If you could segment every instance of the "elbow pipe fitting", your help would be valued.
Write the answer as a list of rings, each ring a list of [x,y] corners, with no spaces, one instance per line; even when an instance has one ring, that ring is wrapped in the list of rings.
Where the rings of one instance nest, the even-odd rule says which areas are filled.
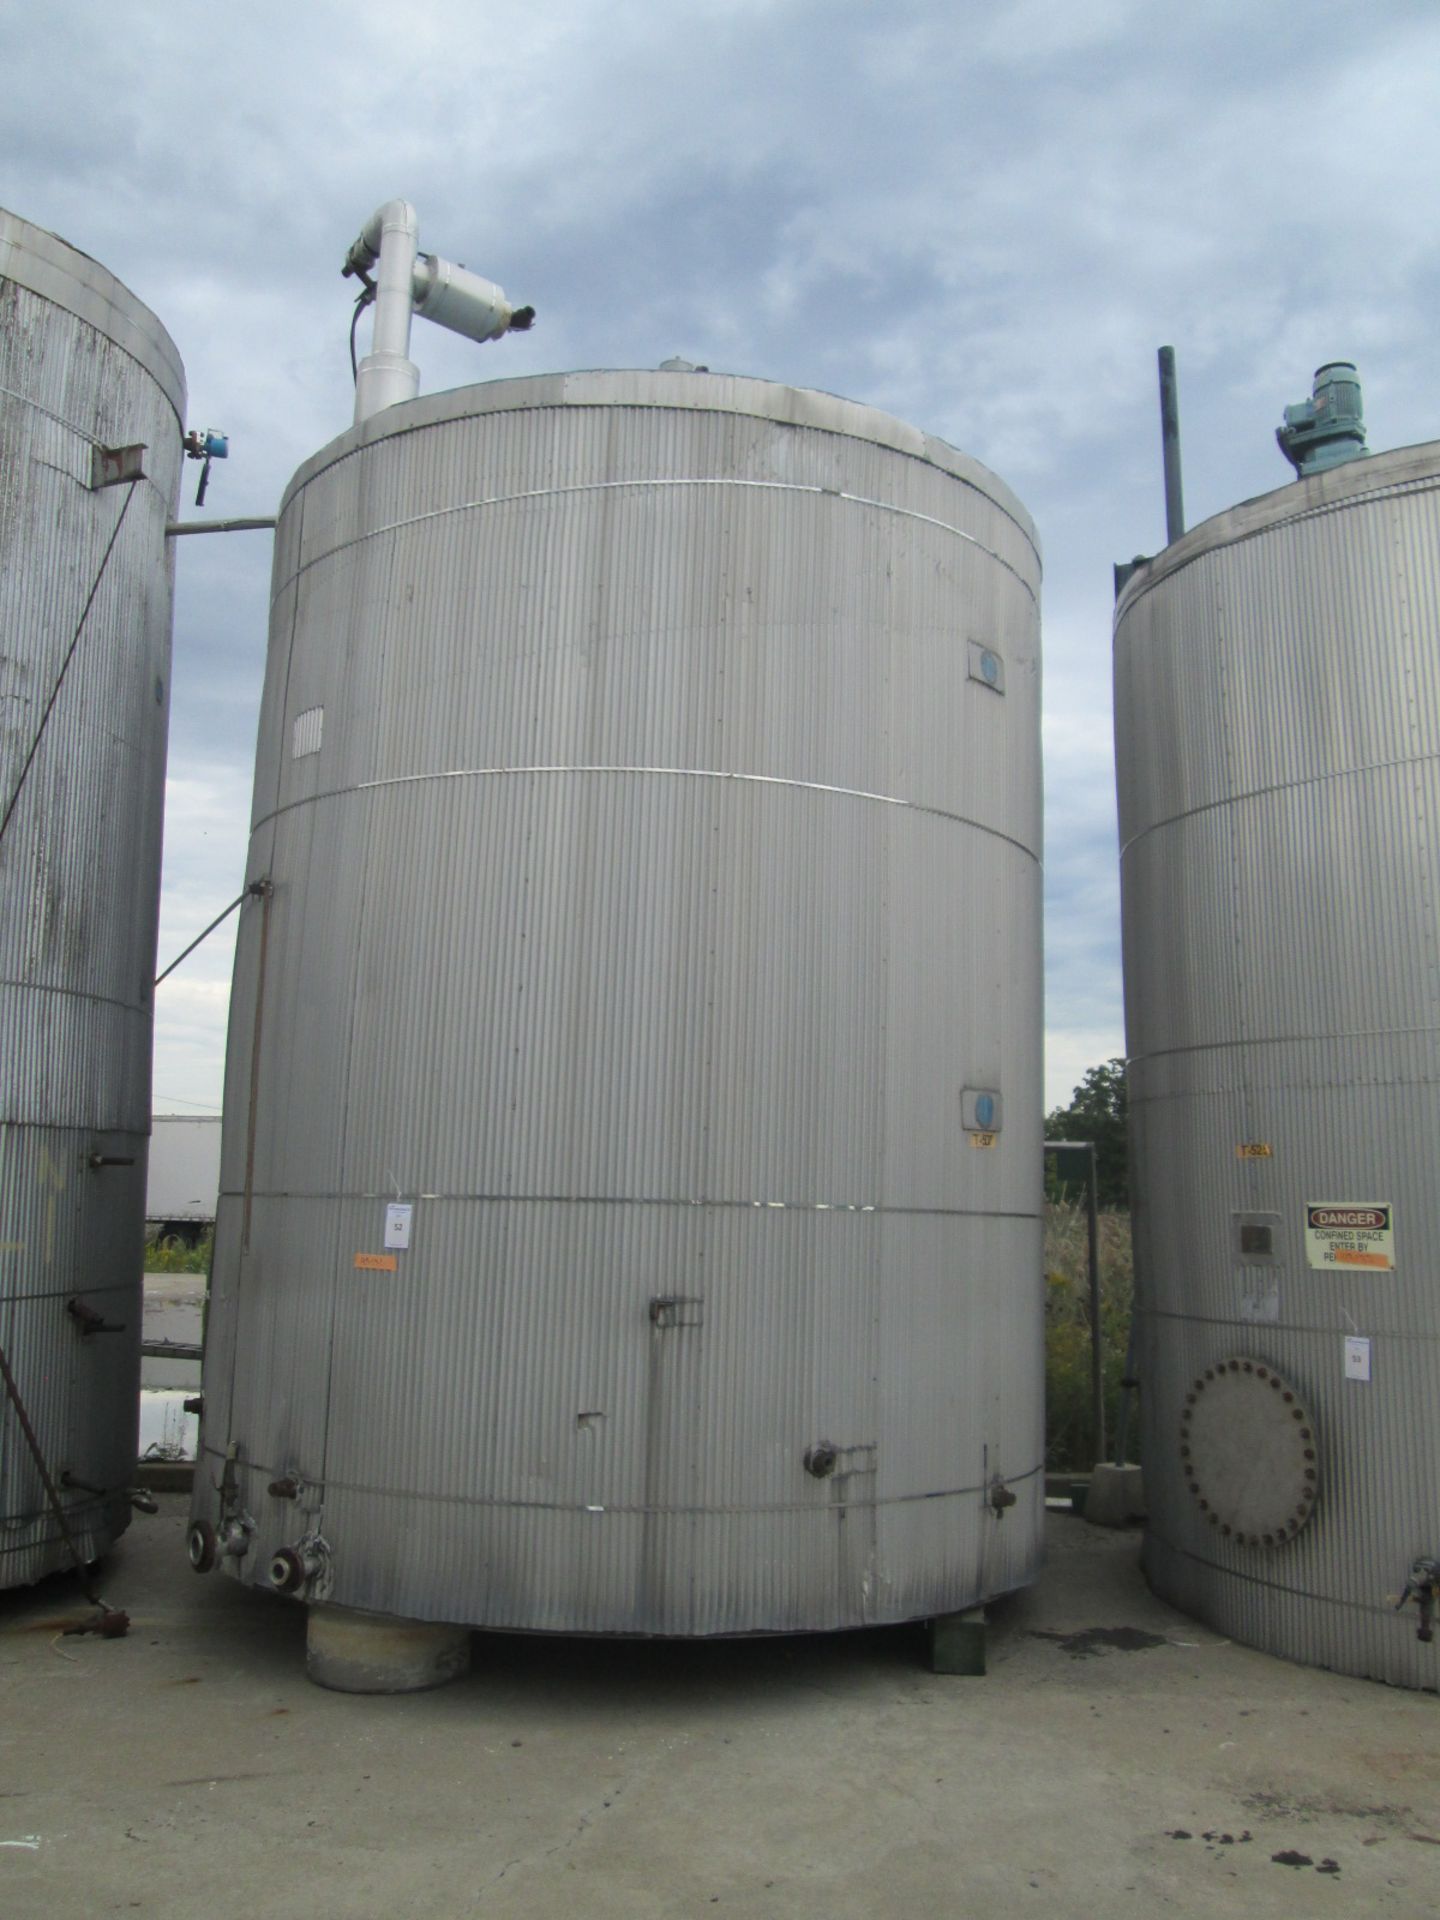
[[[497,285],[437,255],[418,253],[418,215],[410,202],[397,199],[382,204],[364,225],[346,255],[342,273],[361,277],[373,298],[372,348],[357,369],[354,419],[357,425],[391,406],[417,397],[420,371],[409,357],[412,318],[416,314],[476,342],[498,339],[511,330],[526,331],[534,321],[533,307],[514,308]]]
[[[341,277],[366,273],[379,260],[384,233],[388,230],[408,234],[418,247],[418,214],[412,203],[396,198],[381,204],[365,223],[347,253]]]

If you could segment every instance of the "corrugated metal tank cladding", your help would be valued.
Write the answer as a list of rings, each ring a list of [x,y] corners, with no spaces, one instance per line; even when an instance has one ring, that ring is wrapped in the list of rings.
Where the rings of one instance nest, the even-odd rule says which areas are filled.
[[[0,808],[19,796],[0,840],[0,1336],[52,1472],[87,1484],[64,1493],[70,1523],[85,1552],[97,1557],[128,1523],[138,1407],[140,1298],[154,969],[170,661],[171,589],[165,530],[178,490],[185,383],[175,348],[155,318],[104,269],[54,236],[0,210],[0,649]],[[69,1562],[11,1408],[0,1397],[0,1586],[30,1582]],[[145,444],[143,481],[92,488],[93,449]],[[73,1299],[123,1332],[84,1335],[65,1307]]]
[[[405,1616],[497,1626],[681,1634],[852,1626],[960,1608],[1032,1577],[1042,1522],[1038,551],[1024,510],[974,461],[867,408],[759,382],[687,374],[595,374],[498,383],[399,406],[336,441],[296,476],[280,519],[249,875],[274,891],[245,909],[237,953],[198,1515],[254,1522],[239,1577],[263,1582],[270,1554],[308,1529],[332,1555],[308,1597]],[[965,1128],[964,1090],[998,1097],[985,1150]],[[409,1247],[385,1247],[387,1202],[413,1208]],[[276,1477],[300,1483],[299,1508],[267,1494]],[[998,1479],[1018,1496],[1002,1518],[990,1503]],[[231,1447],[229,1494],[210,1490]]]
[[[1141,1316],[1148,1567],[1159,1591],[1221,1630],[1284,1656],[1416,1687],[1440,1683],[1434,1646],[1418,1642],[1416,1608],[1393,1611],[1413,1560],[1440,1553],[1440,1437],[1426,1410],[1440,1402],[1440,1233],[1433,1144],[1440,1132],[1440,840],[1440,446],[1427,445],[1350,463],[1243,505],[1190,532],[1131,581],[1117,607],[1115,673],[1136,1268]],[[1220,1389],[1245,1436],[1251,1465],[1225,1453],[1202,1411]],[[1272,1522],[1258,1537],[1235,1517],[1246,1500]],[[1304,1444],[1287,1453],[1276,1433],[1275,1404]]]

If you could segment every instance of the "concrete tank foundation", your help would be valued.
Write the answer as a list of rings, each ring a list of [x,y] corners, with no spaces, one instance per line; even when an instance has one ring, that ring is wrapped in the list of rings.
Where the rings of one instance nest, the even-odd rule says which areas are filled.
[[[465,1674],[471,1665],[470,1636],[467,1628],[333,1606],[316,1606],[309,1610],[306,1653],[308,1678],[331,1690],[369,1694],[417,1692],[441,1686]]]

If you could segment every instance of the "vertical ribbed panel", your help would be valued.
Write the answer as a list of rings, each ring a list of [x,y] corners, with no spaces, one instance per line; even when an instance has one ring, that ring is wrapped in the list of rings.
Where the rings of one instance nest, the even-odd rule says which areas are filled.
[[[694,1634],[837,1627],[948,1611],[1032,1577],[1043,1501],[1038,1158],[1040,1055],[1038,559],[1026,516],[975,463],[877,414],[817,395],[710,377],[620,375],[514,382],[437,397],[374,419],[301,470],[280,519],[250,874],[273,882],[261,980],[262,904],[247,905],[237,951],[203,1445],[210,1461],[239,1446],[238,1500],[257,1524],[240,1576],[263,1580],[271,1551],[313,1523],[333,1549],[333,1601],[392,1613],[521,1628]],[[1006,1125],[993,1149],[976,1151],[960,1126],[965,1086],[1000,1089]],[[386,1200],[414,1204],[413,1241],[388,1271],[353,1264],[381,1251]],[[282,1471],[316,1489],[304,1522],[265,1490]],[[970,676],[972,639],[1003,657],[1005,694]],[[998,1520],[987,1502],[994,1477],[1015,1481],[1020,1503]],[[320,711],[318,753],[293,752],[296,718]],[[833,1476],[806,1473],[806,1450],[837,1448]]]
[[[0,811],[9,806],[97,576],[100,583],[0,848],[0,1336],[52,1472],[110,1492],[64,1495],[84,1551],[98,1557],[128,1522],[137,1423],[145,1166],[170,647],[170,571],[164,530],[178,489],[183,381],[174,349],[156,320],[103,269],[49,234],[0,212],[0,764]],[[0,1586],[27,1583],[69,1562],[12,1410],[0,1397]],[[145,444],[144,481],[92,491],[92,449]],[[123,1332],[81,1334],[65,1303],[76,1298]],[[92,1154],[126,1164],[91,1167]]]
[[[1415,1610],[1392,1611],[1414,1557],[1440,1552],[1440,1439],[1424,1411],[1440,1397],[1434,1142],[1440,1135],[1440,563],[1440,449],[1432,444],[1350,464],[1234,509],[1168,548],[1123,594],[1116,621],[1116,706],[1137,1285],[1140,1306],[1149,1570],[1165,1596],[1238,1638],[1291,1658],[1413,1686],[1440,1684],[1434,1648],[1417,1643]],[[1179,1456],[1181,1410],[1194,1378],[1232,1352],[1267,1362],[1293,1384],[1316,1420],[1320,1490],[1314,1518],[1295,1539],[1267,1551],[1222,1540],[1190,1494]],[[1320,1271],[1306,1263],[1305,1207],[1317,1200],[1393,1204],[1395,1271]],[[1279,1216],[1275,1266],[1241,1264],[1232,1219],[1240,1210]],[[1371,1339],[1371,1382],[1344,1377],[1345,1336]],[[1269,1145],[1269,1157],[1237,1158],[1242,1142]]]

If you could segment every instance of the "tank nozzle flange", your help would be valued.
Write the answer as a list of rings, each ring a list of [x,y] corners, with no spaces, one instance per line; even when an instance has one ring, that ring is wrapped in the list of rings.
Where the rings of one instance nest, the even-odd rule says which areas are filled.
[[[293,1545],[280,1547],[271,1558],[268,1571],[268,1583],[274,1591],[284,1594],[298,1594],[325,1572],[329,1561],[329,1546],[319,1535],[310,1534]]]
[[[219,1550],[216,1530],[209,1521],[200,1520],[193,1523],[187,1532],[187,1555],[193,1571],[197,1573],[205,1573],[213,1570],[217,1562]]]
[[[1437,1601],[1440,1601],[1440,1557],[1418,1557],[1412,1562],[1406,1585],[1394,1609],[1398,1612],[1413,1598],[1417,1603],[1419,1614],[1417,1637],[1422,1643],[1430,1643],[1434,1636],[1433,1629]]]

